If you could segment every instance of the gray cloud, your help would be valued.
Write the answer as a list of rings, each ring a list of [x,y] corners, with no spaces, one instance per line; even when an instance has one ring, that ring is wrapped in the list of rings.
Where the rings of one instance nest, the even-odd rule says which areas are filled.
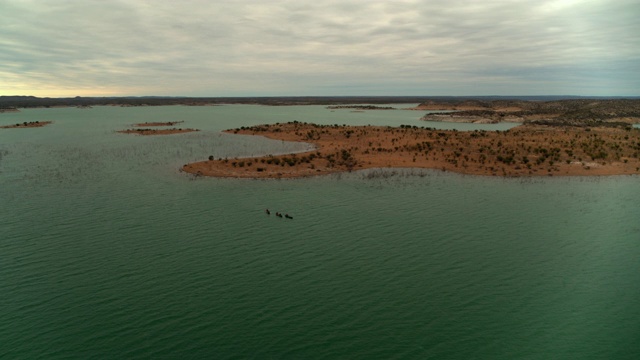
[[[185,95],[208,96],[259,95],[339,95],[360,94],[391,95],[573,94],[590,95],[640,95],[640,26],[637,20],[640,8],[636,1],[457,1],[299,1],[287,0],[267,2],[249,1],[95,1],[79,0],[57,1],[0,1],[0,94],[32,94],[44,96],[91,95]]]

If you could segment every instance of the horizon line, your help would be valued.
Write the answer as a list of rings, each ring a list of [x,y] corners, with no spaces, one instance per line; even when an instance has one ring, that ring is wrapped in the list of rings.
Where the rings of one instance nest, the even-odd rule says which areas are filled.
[[[206,96],[168,95],[123,95],[101,96],[63,96],[59,97],[47,96],[23,95],[0,95],[0,98],[5,97],[18,97],[42,99],[68,99],[91,98],[178,98],[209,99],[216,98],[220,99],[227,98],[525,98],[548,97],[577,98],[640,98],[640,95],[580,95],[558,94],[546,94],[544,95],[264,95]]]

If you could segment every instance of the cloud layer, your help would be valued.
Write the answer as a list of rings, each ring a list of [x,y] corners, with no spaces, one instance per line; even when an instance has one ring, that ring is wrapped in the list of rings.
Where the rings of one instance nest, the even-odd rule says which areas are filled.
[[[100,95],[175,95],[198,96],[309,95],[506,95],[514,94],[640,95],[640,6],[636,0],[572,1],[394,1],[226,1],[120,1],[84,0],[48,1],[0,0],[0,95],[27,94],[43,96]]]

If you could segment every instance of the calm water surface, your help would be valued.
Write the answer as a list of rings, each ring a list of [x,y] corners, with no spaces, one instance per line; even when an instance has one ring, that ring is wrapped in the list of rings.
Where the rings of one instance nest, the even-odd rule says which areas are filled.
[[[25,110],[19,113],[0,114],[0,125],[26,121],[55,121],[46,128],[0,130],[0,358],[16,359],[101,358],[333,358],[636,359],[640,353],[640,185],[639,177],[511,179],[465,176],[435,171],[373,170],[300,180],[196,179],[177,171],[183,163],[209,157],[233,157],[306,150],[306,145],[219,133],[226,128],[296,120],[327,124],[411,125],[461,129],[505,129],[511,126],[429,123],[418,121],[424,112],[327,110],[323,107],[270,107],[237,105],[209,107],[74,108]],[[141,137],[114,133],[137,122],[185,120],[179,126],[200,128],[200,132],[163,137]],[[293,221],[265,215],[264,208],[291,214]]]

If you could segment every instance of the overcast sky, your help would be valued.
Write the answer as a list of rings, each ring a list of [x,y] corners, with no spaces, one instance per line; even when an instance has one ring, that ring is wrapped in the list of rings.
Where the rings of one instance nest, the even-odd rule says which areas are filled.
[[[147,1],[137,0],[0,0],[0,95],[70,96],[153,95],[206,96],[351,95],[640,95],[640,0],[531,1],[411,0],[398,1],[320,0]]]

